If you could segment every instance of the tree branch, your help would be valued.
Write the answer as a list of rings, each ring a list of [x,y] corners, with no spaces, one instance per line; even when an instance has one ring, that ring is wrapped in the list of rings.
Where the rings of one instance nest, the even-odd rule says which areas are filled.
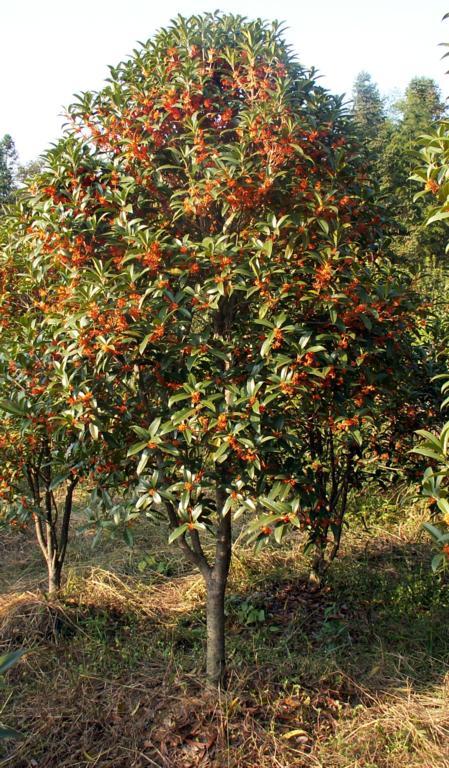
[[[198,567],[204,578],[207,579],[210,574],[211,569],[205,555],[193,550],[189,545],[184,534],[176,540],[185,557],[189,562]],[[165,504],[170,524],[171,529],[174,530],[179,526],[179,522],[177,514],[172,503],[166,500]]]
[[[64,561],[68,542],[69,527],[73,504],[73,495],[76,485],[78,484],[79,478],[76,477],[71,480],[67,489],[64,506],[60,537],[59,554],[58,562],[62,565]]]

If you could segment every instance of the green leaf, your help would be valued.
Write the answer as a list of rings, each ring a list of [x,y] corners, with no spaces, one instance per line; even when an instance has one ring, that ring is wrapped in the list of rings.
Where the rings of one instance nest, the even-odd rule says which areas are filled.
[[[423,527],[432,537],[432,538],[438,542],[441,538],[443,534],[441,532],[437,527],[429,523],[425,523],[424,522]]]
[[[169,536],[168,541],[169,544],[173,543],[176,539],[183,535],[187,530],[188,529],[188,525],[186,522],[172,531]]]
[[[139,353],[142,354],[145,350],[148,344],[153,332],[146,335],[141,343],[140,342],[139,349]]]
[[[324,233],[327,235],[329,234],[329,223],[324,219],[317,219],[318,224]]]
[[[274,332],[271,332],[267,337],[263,343],[261,349],[261,357],[266,357],[268,354],[270,350],[274,337]]]
[[[142,455],[138,464],[136,472],[138,476],[139,475],[143,472],[146,467],[150,457],[150,453],[146,450],[142,453]]]
[[[231,496],[228,496],[228,497],[221,511],[222,516],[224,517],[231,510],[232,506],[233,500]]]
[[[436,453],[432,448],[424,446],[418,447],[411,450],[410,453],[416,453],[420,455],[426,456],[440,461],[444,458],[441,454]]]
[[[285,532],[285,526],[283,525],[279,525],[274,528],[274,537],[276,542],[280,544],[282,540],[283,536]]]
[[[162,444],[158,448],[164,453],[166,453],[173,456],[179,456],[179,450],[173,446],[171,445],[166,444]]]
[[[226,442],[222,442],[218,449],[212,456],[212,460],[216,462],[221,463],[225,460],[228,454],[229,450],[229,444]]]
[[[3,674],[17,663],[20,658],[27,652],[25,649],[18,649],[20,650],[10,652],[0,657],[0,674]]]
[[[12,415],[21,416],[26,416],[26,410],[15,403],[7,400],[0,400],[0,409]]]
[[[363,444],[363,440],[362,435],[359,430],[355,430],[351,431],[351,437],[353,438],[357,445],[361,447]]]
[[[99,436],[99,433],[98,426],[92,422],[90,422],[89,425],[89,431],[93,439],[93,440],[97,440]]]
[[[23,734],[16,730],[7,726],[0,724],[0,740],[7,739],[20,739],[25,738]]]
[[[125,542],[128,546],[132,547],[134,543],[134,540],[133,535],[131,530],[128,526],[124,528],[123,536],[125,541]]]
[[[437,505],[441,512],[446,515],[449,515],[449,503],[447,499],[441,498],[437,500]]]
[[[441,446],[440,441],[438,437],[432,433],[426,430],[420,430],[416,430],[416,434],[417,434],[424,438],[428,442],[432,444],[437,450],[441,450]]]
[[[144,442],[140,442],[133,445],[128,449],[127,456],[129,457],[134,455],[140,452],[146,448],[148,443],[148,439]]]
[[[437,221],[445,220],[445,219],[449,218],[449,211],[440,211],[442,210],[438,211],[427,219],[427,225],[428,225]]]
[[[182,392],[184,393],[179,393],[170,397],[168,401],[168,404],[170,408],[174,403],[187,399],[191,397],[191,393],[190,393]]]
[[[149,427],[149,433],[151,437],[155,436],[158,430],[162,420],[161,417],[156,417],[152,422]]]
[[[431,565],[432,571],[435,573],[443,567],[445,562],[445,557],[442,553],[438,553],[432,558]]]

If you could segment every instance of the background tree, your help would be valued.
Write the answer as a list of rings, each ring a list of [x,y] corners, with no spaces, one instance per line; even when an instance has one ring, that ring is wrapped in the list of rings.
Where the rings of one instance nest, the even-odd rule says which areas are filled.
[[[437,228],[433,231],[426,229],[423,223],[425,213],[423,205],[414,199],[417,188],[411,177],[418,161],[422,135],[432,130],[435,121],[441,117],[445,109],[439,90],[435,82],[428,78],[413,78],[406,90],[404,99],[397,103],[398,119],[390,123],[379,167],[382,180],[382,188],[386,195],[396,220],[401,223],[402,231],[395,238],[395,249],[399,256],[405,257],[415,267],[424,265],[427,259],[444,251],[445,235],[441,228]]]
[[[32,160],[27,163],[23,164],[20,163],[18,164],[15,176],[18,187],[29,182],[30,178],[36,175],[42,171],[43,165],[42,159],[38,158],[39,159]]]
[[[361,72],[355,84],[353,111],[360,138],[369,151],[368,166],[370,174],[377,182],[381,195],[380,199],[390,219],[391,248],[397,263],[407,271],[426,309],[427,318],[423,319],[414,344],[416,360],[409,365],[419,376],[415,379],[423,396],[420,401],[427,404],[428,420],[438,409],[438,392],[430,382],[431,376],[442,372],[446,332],[446,299],[447,271],[443,258],[446,241],[445,227],[441,222],[428,229],[425,225],[426,210],[429,206],[428,199],[419,194],[419,186],[411,175],[418,162],[423,134],[433,132],[434,121],[443,115],[445,108],[437,85],[428,78],[413,78],[403,97],[390,108],[383,111],[384,103],[370,77]],[[419,397],[411,408],[420,410]],[[371,123],[377,128],[370,132]]]
[[[432,232],[423,225],[426,201],[416,202],[414,197],[418,189],[411,176],[418,161],[423,135],[430,132],[435,121],[441,118],[445,109],[438,86],[433,80],[423,77],[412,78],[403,97],[394,104],[394,110],[385,110],[385,101],[368,73],[361,72],[355,81],[353,93],[353,113],[359,136],[369,151],[369,167],[371,175],[376,179],[382,193],[384,205],[396,223],[396,230],[393,234],[392,245],[399,259],[405,260],[415,272],[424,272],[424,283],[435,266],[433,258],[444,250],[445,236],[442,227],[435,227]]]
[[[13,139],[8,133],[0,141],[0,205],[11,202],[15,188],[15,168],[18,158],[17,153]]]
[[[370,74],[362,70],[358,75],[354,83],[352,97],[352,111],[357,129],[362,137],[370,143],[378,139],[379,133],[385,125],[386,117],[384,100],[381,96],[377,84],[373,82]]]

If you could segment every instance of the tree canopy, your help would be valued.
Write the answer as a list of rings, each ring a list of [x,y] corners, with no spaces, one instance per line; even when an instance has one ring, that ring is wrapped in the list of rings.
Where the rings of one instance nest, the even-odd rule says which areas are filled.
[[[9,134],[5,134],[0,141],[0,205],[11,201],[15,187],[15,166],[17,162],[17,153],[13,139]]]

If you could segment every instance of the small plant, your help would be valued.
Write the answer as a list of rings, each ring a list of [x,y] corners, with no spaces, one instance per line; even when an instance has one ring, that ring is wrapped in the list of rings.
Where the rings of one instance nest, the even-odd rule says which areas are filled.
[[[137,566],[139,571],[142,573],[147,570],[155,572],[164,576],[170,576],[173,572],[173,566],[167,559],[159,558],[155,555],[151,554],[146,554],[139,562]]]
[[[237,605],[237,609],[236,611],[239,622],[245,625],[253,625],[265,623],[267,617],[265,610],[248,599],[241,602]]]
[[[343,646],[347,646],[350,642],[350,637],[348,631],[348,627],[343,616],[339,613],[338,608],[334,603],[325,608],[323,622],[320,628],[315,635],[316,639],[325,646],[325,653],[332,653]]]

